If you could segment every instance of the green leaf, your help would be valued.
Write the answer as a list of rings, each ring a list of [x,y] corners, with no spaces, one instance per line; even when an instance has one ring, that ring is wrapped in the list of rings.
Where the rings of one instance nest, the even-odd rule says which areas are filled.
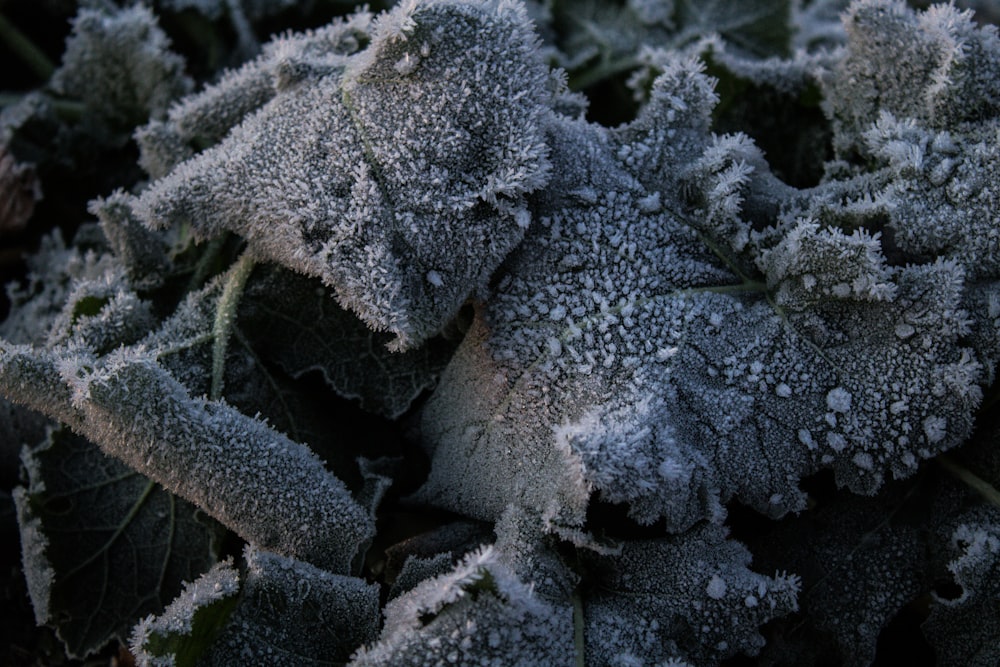
[[[748,3],[744,0],[711,0],[707,1],[677,0],[677,21],[681,33],[690,33],[701,36],[717,33],[732,45],[749,54],[764,57],[774,55],[787,55],[792,34],[790,16],[792,3],[788,0],[763,0]]]
[[[180,591],[181,583],[205,571],[215,559],[215,544],[221,529],[192,505],[177,498],[123,464],[103,454],[96,446],[66,430],[54,431],[44,444],[23,454],[31,485],[15,492],[23,540],[30,545],[45,545],[39,550],[24,549],[25,568],[37,620],[55,627],[70,656],[81,657],[94,653],[114,637],[125,637],[133,624],[144,615],[157,612]]]
[[[343,664],[357,648],[375,638],[379,621],[378,586],[355,577],[336,575],[303,562],[248,547],[245,552],[246,570],[240,575],[229,562],[219,564],[211,571],[186,587],[184,591],[160,616],[146,618],[133,630],[132,649],[141,664],[189,667],[204,665],[214,667],[250,664],[280,666]]]
[[[148,616],[135,626],[131,640],[131,650],[145,665],[172,665],[176,667],[194,667],[226,627],[239,601],[240,582],[238,573],[230,560],[216,564],[213,568],[193,582],[185,584],[183,591],[158,617]]]
[[[433,387],[439,374],[447,363],[458,342],[436,337],[419,348],[404,352],[390,353],[385,346],[393,339],[389,334],[373,332],[355,316],[342,308],[320,282],[274,266],[258,267],[247,288],[240,306],[238,326],[262,358],[276,363],[291,376],[298,377],[311,370],[319,370],[330,387],[344,398],[357,399],[363,408],[391,419],[399,417],[423,391]]]

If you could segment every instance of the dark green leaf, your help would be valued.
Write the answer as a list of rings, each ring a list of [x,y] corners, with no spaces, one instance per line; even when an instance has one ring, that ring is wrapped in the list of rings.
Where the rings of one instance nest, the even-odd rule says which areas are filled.
[[[397,418],[407,410],[415,398],[435,384],[438,375],[448,361],[458,342],[436,337],[419,348],[404,352],[389,352],[385,346],[393,339],[390,334],[373,332],[358,318],[338,305],[331,292],[318,281],[274,266],[258,267],[246,290],[239,314],[239,327],[262,357],[277,364],[290,374],[297,377],[311,370],[319,370],[328,384],[341,396],[358,400],[363,408],[388,418]]]
[[[248,547],[245,553],[246,569],[241,575],[228,563],[221,563],[186,588],[161,616],[147,618],[136,627],[133,637],[133,649],[141,664],[170,664],[176,667],[225,667],[247,665],[289,666],[342,664],[364,643],[374,640],[379,620],[378,587],[359,578],[336,575],[303,562]]]
[[[37,620],[54,626],[71,656],[83,657],[96,651],[114,637],[123,637],[142,616],[160,611],[179,591],[182,583],[205,571],[214,561],[218,526],[194,508],[102,452],[88,441],[65,430],[54,432],[46,443],[24,456],[31,486],[16,493],[22,539],[28,545],[42,545],[41,550],[24,549],[26,571]]]
[[[677,22],[681,32],[689,32],[699,36],[718,33],[728,42],[748,54],[763,57],[773,55],[788,55],[792,31],[790,17],[792,3],[788,0],[764,0],[753,2],[742,0],[677,0]]]

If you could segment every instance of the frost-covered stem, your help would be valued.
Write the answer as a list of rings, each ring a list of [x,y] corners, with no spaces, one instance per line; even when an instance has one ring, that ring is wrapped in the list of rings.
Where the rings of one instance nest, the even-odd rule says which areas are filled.
[[[218,302],[213,329],[213,360],[210,396],[214,401],[221,398],[223,389],[226,353],[236,314],[246,283],[256,263],[249,252],[245,252],[230,270]]]
[[[936,460],[939,465],[959,480],[981,495],[982,497],[995,506],[1000,507],[1000,492],[994,486],[954,460],[947,456],[941,455]]]
[[[47,81],[52,75],[55,70],[55,66],[44,53],[31,40],[0,14],[0,40],[32,70],[42,79]]]
[[[260,45],[243,9],[241,0],[226,0],[225,3],[228,11],[230,22],[237,35],[238,45],[238,49],[244,59],[249,59],[255,56],[260,50]]]

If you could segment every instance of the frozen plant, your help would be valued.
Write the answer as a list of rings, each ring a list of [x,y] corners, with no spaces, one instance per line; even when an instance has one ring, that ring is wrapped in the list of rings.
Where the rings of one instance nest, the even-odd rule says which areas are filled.
[[[54,627],[69,656],[83,659],[115,639],[143,665],[711,665],[741,655],[772,663],[870,663],[886,627],[906,609],[942,664],[996,664],[1000,505],[995,383],[1000,347],[1000,224],[997,217],[1000,37],[951,4],[918,12],[899,0],[714,2],[592,0],[576,13],[565,3],[510,0],[408,0],[380,14],[362,7],[319,28],[276,36],[239,67],[218,73],[191,95],[183,63],[149,9],[82,10],[53,81],[4,116],[13,151],[37,123],[57,123],[68,137],[92,127],[118,138],[128,126],[144,173],[88,194],[91,215],[69,245],[53,231],[9,295],[12,311],[0,329],[0,432],[21,451],[22,484],[1,497],[18,520],[24,573],[37,622]],[[271,10],[255,4],[173,2],[239,24],[238,53],[249,53]],[[85,113],[77,126],[50,113],[57,97],[78,97]],[[617,104],[635,106],[617,123],[591,120]],[[155,73],[135,99],[123,95],[138,71]],[[83,552],[70,546],[74,532],[91,535]],[[135,68],[114,69],[114,48]]]

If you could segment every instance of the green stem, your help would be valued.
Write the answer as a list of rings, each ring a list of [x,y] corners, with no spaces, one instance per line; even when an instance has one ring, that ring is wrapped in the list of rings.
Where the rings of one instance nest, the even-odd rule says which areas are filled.
[[[0,40],[36,74],[43,80],[47,81],[52,75],[55,70],[55,66],[45,53],[39,48],[23,33],[0,13]]]
[[[221,398],[224,380],[225,360],[229,339],[236,320],[236,313],[247,281],[255,265],[252,255],[248,250],[241,256],[230,270],[223,288],[217,307],[213,331],[213,360],[210,399],[217,400]]]
[[[936,460],[938,464],[955,477],[975,491],[979,493],[982,497],[995,506],[1000,507],[1000,492],[994,486],[951,458],[946,456],[939,456]]]
[[[199,258],[191,278],[188,285],[188,291],[193,291],[201,286],[213,272],[217,261],[224,247],[228,237],[224,235],[215,238],[208,242],[207,246]]]
[[[574,590],[572,597],[574,614],[574,645],[576,657],[575,661],[576,667],[585,667],[585,620],[582,593],[578,590]]]

